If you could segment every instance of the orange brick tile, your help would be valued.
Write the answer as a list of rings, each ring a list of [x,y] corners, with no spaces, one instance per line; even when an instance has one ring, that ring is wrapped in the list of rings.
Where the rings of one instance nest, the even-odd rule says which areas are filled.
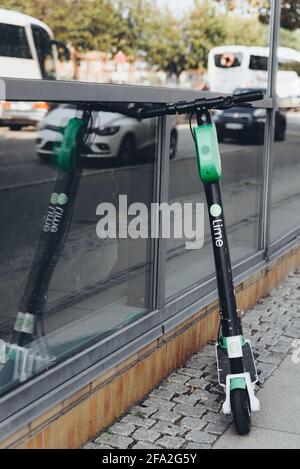
[[[104,428],[106,424],[105,419],[105,414],[104,410],[105,406],[105,390],[106,389],[102,388],[96,393],[97,399],[97,422],[96,426],[97,428],[97,432],[98,432],[103,428]]]
[[[90,408],[90,432],[91,436],[92,436],[96,435],[97,431],[97,407],[98,403],[97,396],[98,398],[97,393],[94,393],[90,398],[89,404]]]
[[[44,448],[47,449],[51,449],[51,429],[50,424],[49,426],[45,428],[43,432],[44,434]]]
[[[112,422],[115,421],[118,415],[117,414],[117,407],[118,403],[117,392],[117,379],[110,384],[111,390],[110,394],[111,398],[109,403],[110,407],[110,417]]]
[[[63,401],[63,410],[67,410],[71,407],[72,407],[78,402],[80,402],[84,399],[89,396],[91,388],[91,384],[89,384],[79,390],[68,398]]]
[[[58,420],[56,420],[52,422],[50,426],[51,449],[59,449],[60,447],[60,426]]]
[[[36,435],[35,440],[36,438],[35,444],[35,448],[38,449],[43,449],[44,447],[43,435],[43,431],[41,431]]]
[[[82,414],[81,438],[81,444],[85,443],[89,440],[90,436],[90,411],[89,400],[87,399],[80,404],[80,411]]]
[[[27,441],[26,448],[27,449],[35,449],[36,447],[35,442],[36,444],[36,438],[34,437],[32,438],[31,438]]]
[[[30,432],[30,426],[28,425],[25,427],[24,427],[11,436],[0,443],[0,449],[2,449],[9,448],[15,444],[17,444],[19,441],[24,439]]]
[[[128,409],[129,405],[129,395],[128,397],[129,389],[129,371],[127,370],[122,376],[123,384],[123,388],[122,407],[122,413],[123,413]]]
[[[134,397],[135,395],[134,401],[140,400],[141,398],[141,364],[139,363],[135,365],[134,370]]]
[[[115,367],[105,372],[105,374],[94,380],[91,384],[91,392],[92,392],[111,380],[116,374],[117,371],[117,367]]]
[[[30,428],[32,432],[43,426],[51,420],[61,414],[62,410],[62,403],[60,403],[47,411],[30,423]]]
[[[70,449],[74,449],[75,447],[75,440],[76,420],[76,416],[77,408],[75,407],[76,408],[70,411],[65,414],[66,426],[67,444],[67,448]]]
[[[112,420],[111,419],[111,386],[109,385],[107,385],[104,390],[104,407],[103,418],[104,426],[106,426],[110,424]]]
[[[67,435],[66,418],[66,414],[62,414],[58,422],[59,428],[59,445],[60,449],[67,449],[68,447]]]

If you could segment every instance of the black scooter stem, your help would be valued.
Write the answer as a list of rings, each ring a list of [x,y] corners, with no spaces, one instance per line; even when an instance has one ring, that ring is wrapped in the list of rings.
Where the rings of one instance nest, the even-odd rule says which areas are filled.
[[[19,311],[11,343],[20,347],[30,343],[37,334],[37,319],[42,317],[49,286],[66,238],[82,172],[80,160],[84,142],[84,137],[87,132],[88,123],[90,118],[90,112],[84,111],[82,119],[74,119],[70,121],[66,129],[64,138],[61,148],[63,148],[61,168],[57,171],[57,177],[41,227],[41,232],[35,257],[27,280],[25,289],[20,302]],[[2,391],[8,386],[13,377],[15,365],[14,357],[9,356],[7,361],[3,366],[0,372],[0,386]],[[73,128],[70,124],[74,123]]]
[[[55,184],[41,229],[41,233],[34,261],[31,268],[19,307],[19,312],[31,314],[37,318],[41,316],[45,304],[47,300],[47,292],[53,273],[58,261],[69,228],[70,216],[75,200],[80,177],[80,172],[73,174],[60,174]],[[22,346],[26,345],[36,333],[36,328],[37,322],[35,319],[32,332],[30,333],[30,325],[28,325],[27,332],[20,330],[15,330],[12,340],[12,343]],[[70,200],[63,206],[57,199],[65,196]]]
[[[226,337],[241,335],[241,329],[240,322],[237,318],[237,306],[233,280],[230,252],[228,243],[223,206],[222,199],[220,182],[216,182],[209,184],[204,184],[204,186],[207,202],[209,208],[216,205],[221,208],[221,213],[217,218],[212,215],[209,209],[209,214],[210,226],[212,235],[214,255],[216,267],[216,273],[218,290],[220,302],[222,325],[223,332]]]

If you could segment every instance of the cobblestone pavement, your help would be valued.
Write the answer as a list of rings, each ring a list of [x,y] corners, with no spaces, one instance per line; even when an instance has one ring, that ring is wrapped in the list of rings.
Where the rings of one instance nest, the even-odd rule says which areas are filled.
[[[132,408],[113,425],[86,445],[84,449],[110,449],[114,448],[125,449],[210,449],[220,436],[225,432],[232,422],[231,418],[223,415],[221,409],[225,394],[217,381],[214,344],[210,344],[199,351],[181,367],[167,378],[140,403]],[[263,387],[265,381],[278,367],[290,351],[294,340],[300,338],[300,269],[293,274],[279,287],[271,291],[270,295],[259,303],[244,316],[243,321],[244,335],[251,340],[257,362],[260,381],[258,386]]]

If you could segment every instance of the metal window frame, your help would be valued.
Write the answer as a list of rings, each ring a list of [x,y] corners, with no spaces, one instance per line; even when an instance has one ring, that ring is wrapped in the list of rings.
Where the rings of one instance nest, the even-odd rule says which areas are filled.
[[[262,175],[262,181],[263,185],[261,193],[261,212],[260,235],[260,248],[264,250],[266,260],[269,260],[271,221],[272,195],[273,165],[274,146],[275,126],[275,118],[277,110],[277,77],[278,65],[277,52],[279,44],[279,38],[281,11],[281,0],[273,0],[269,3],[271,7],[270,16],[269,43],[270,51],[268,65],[268,75],[267,98],[273,101],[272,108],[267,111],[267,115],[265,131],[264,152]]]

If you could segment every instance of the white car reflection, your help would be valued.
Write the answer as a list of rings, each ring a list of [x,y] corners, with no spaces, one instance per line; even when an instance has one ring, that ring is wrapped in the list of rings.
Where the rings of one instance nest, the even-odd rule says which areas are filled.
[[[88,158],[114,158],[126,162],[133,161],[137,154],[141,150],[153,147],[157,140],[157,127],[155,121],[149,119],[142,121],[122,115],[118,113],[102,112],[92,112],[92,130],[84,148],[84,156]],[[62,140],[63,136],[63,130],[67,125],[69,120],[75,116],[80,117],[80,114],[73,105],[62,105],[48,113],[41,123],[38,132],[36,143],[36,150],[39,157],[44,161],[51,160],[55,155],[55,149]],[[171,135],[171,141],[170,158],[174,158],[176,153],[177,141],[177,132],[174,126]]]

